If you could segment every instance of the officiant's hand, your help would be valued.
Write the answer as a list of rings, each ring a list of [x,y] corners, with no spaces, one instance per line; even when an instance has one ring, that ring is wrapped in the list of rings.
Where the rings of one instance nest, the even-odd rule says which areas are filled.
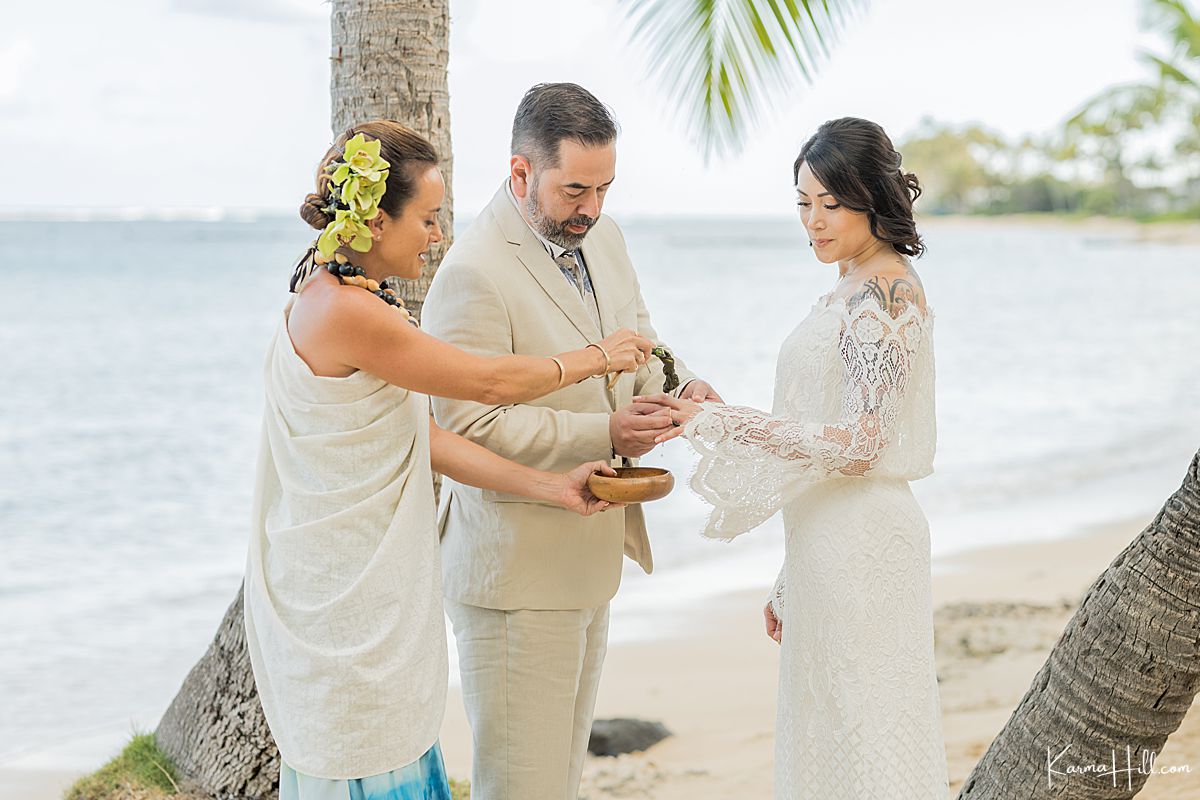
[[[561,476],[563,483],[558,503],[564,508],[585,517],[612,508],[623,508],[624,504],[607,502],[598,498],[588,488],[588,479],[594,472],[614,477],[616,473],[608,463],[603,461],[593,461],[584,463]]]
[[[635,372],[648,360],[653,342],[630,329],[621,329],[598,342],[608,357],[608,373]]]
[[[642,456],[651,451],[656,445],[656,438],[672,429],[670,410],[656,404],[636,402],[622,408],[610,416],[609,430],[614,452],[618,455],[633,458]]]
[[[654,395],[633,397],[634,405],[640,405],[647,404],[656,406],[668,412],[670,417],[671,426],[656,436],[654,440],[654,445],[670,440],[681,434],[685,425],[703,408],[700,404],[691,400],[676,398],[664,393]]]

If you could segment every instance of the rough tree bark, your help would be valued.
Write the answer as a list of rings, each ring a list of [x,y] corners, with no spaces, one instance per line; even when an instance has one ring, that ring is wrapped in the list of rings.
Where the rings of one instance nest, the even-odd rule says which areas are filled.
[[[244,630],[242,592],[240,587],[207,651],[191,671],[160,722],[155,734],[158,745],[174,762],[187,781],[189,792],[226,800],[277,797],[280,764],[278,751],[265,721],[251,671]]]
[[[405,123],[429,139],[440,153],[447,190],[440,222],[447,239],[431,256],[420,280],[398,282],[408,307],[417,317],[438,262],[451,241],[453,224],[451,186],[452,168],[447,71],[449,22],[448,0],[333,0],[331,70],[332,132],[334,136],[354,123],[386,117]],[[187,779],[190,792],[224,800],[276,797],[280,757],[265,721],[252,676],[244,635],[242,594],[240,588],[207,652],[193,668],[156,729],[156,741]]]
[[[1149,776],[1152,760],[1182,721],[1200,687],[1200,456],[1198,452],[1179,490],[1169,498],[1154,520],[1111,564],[1093,584],[1012,716],[963,784],[958,800],[1114,800],[1136,796]]]
[[[449,0],[332,0],[332,18],[331,123],[335,135],[355,123],[378,118],[398,119],[430,140],[442,158],[441,170],[447,187],[440,221],[445,238],[417,281],[399,281],[408,309],[419,319],[422,304],[441,256],[451,243],[453,226],[452,169],[448,79]]]

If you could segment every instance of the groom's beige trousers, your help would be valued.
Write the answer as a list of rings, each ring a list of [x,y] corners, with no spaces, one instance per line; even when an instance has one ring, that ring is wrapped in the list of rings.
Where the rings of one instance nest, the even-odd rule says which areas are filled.
[[[498,610],[469,605],[446,599],[445,608],[453,624],[459,656],[463,697],[473,736],[474,753],[471,788],[471,800],[576,800],[588,742],[607,639],[609,606],[575,610]]]

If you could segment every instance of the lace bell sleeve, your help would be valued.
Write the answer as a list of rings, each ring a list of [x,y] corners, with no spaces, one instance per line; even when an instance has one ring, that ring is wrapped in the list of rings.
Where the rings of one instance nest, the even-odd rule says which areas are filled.
[[[749,407],[708,403],[686,424],[683,434],[701,456],[690,486],[714,508],[702,533],[710,537],[728,540],[761,524],[806,488],[830,477],[867,475],[878,462],[886,448],[906,390],[912,363],[922,340],[923,315],[912,309],[894,320],[874,299],[866,299],[852,310],[845,310],[838,344],[844,368],[841,415],[835,423],[823,423],[775,416]]]
[[[775,583],[771,591],[769,602],[775,615],[778,620],[783,621],[784,617],[786,574],[786,564],[781,568]]]

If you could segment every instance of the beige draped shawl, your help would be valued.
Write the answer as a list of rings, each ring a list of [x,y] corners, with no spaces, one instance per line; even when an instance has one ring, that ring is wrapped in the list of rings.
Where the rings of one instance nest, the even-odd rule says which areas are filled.
[[[249,654],[266,719],[285,762],[301,774],[330,779],[358,778],[383,773],[417,760],[436,740],[444,709],[447,669],[438,544],[430,468],[428,399],[360,371],[344,378],[316,377],[294,350],[287,328],[288,305],[270,347],[265,368],[266,405],[253,508],[253,521],[245,582],[245,623]]]

